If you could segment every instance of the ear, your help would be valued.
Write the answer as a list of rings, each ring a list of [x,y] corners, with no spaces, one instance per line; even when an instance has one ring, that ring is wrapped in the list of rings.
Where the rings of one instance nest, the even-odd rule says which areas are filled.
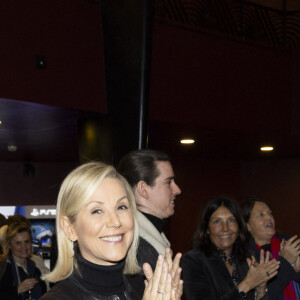
[[[251,226],[247,223],[246,222],[247,229],[251,234]]]
[[[137,185],[136,186],[136,191],[138,194],[140,196],[146,199],[149,199],[149,195],[148,191],[149,187],[147,183],[143,181],[139,181]]]
[[[77,240],[77,235],[74,229],[73,225],[70,221],[68,217],[64,216],[63,215],[60,219],[60,225],[65,234],[69,240],[73,242]]]

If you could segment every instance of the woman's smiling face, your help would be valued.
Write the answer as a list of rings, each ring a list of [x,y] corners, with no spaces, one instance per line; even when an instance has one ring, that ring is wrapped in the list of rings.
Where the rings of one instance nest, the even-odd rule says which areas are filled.
[[[77,240],[81,254],[86,260],[99,265],[113,265],[125,258],[126,254],[132,243],[134,234],[134,222],[131,209],[129,203],[125,190],[122,184],[118,179],[112,178],[105,178],[77,215],[75,223],[71,224],[72,234],[68,236],[73,241]]]
[[[227,255],[231,254],[232,247],[237,237],[239,232],[239,228],[235,218],[231,212],[224,206],[220,206],[211,216],[209,222],[208,231],[210,238],[211,242],[218,248],[224,251]]]

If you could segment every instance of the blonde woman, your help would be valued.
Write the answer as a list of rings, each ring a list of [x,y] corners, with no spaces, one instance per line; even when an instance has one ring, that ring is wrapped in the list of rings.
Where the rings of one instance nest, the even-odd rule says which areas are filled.
[[[179,258],[176,256],[172,269],[160,255],[156,269],[153,274],[149,265],[145,265],[144,269],[147,280],[144,295],[139,295],[131,287],[124,274],[137,274],[139,270],[136,259],[136,254],[138,239],[138,230],[136,218],[136,210],[134,198],[130,187],[124,178],[116,172],[114,168],[98,162],[91,162],[78,167],[67,176],[62,185],[59,193],[57,205],[57,232],[58,258],[54,270],[43,278],[53,282],[58,282],[48,293],[43,296],[42,300],[61,299],[81,300],[86,299],[142,299],[146,300],[155,299],[167,300],[172,299],[179,299],[182,293],[182,282],[179,277]]]

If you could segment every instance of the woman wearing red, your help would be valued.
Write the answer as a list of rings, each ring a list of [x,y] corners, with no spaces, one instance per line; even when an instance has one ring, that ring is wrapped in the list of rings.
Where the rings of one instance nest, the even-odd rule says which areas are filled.
[[[268,282],[268,287],[269,299],[276,300],[300,300],[300,291],[299,287],[300,279],[300,239],[298,239],[296,235],[291,238],[282,234],[276,233],[275,226],[275,220],[269,205],[263,200],[256,198],[250,198],[242,204],[242,211],[243,217],[247,225],[248,232],[250,233],[249,249],[256,258],[262,249],[271,253],[272,257],[280,261],[280,266],[278,274],[273,279]]]

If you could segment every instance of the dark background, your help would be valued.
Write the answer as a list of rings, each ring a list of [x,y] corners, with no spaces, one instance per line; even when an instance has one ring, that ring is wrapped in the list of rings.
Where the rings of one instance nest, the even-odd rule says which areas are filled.
[[[221,194],[231,195],[239,201],[250,195],[256,195],[270,202],[275,214],[277,228],[288,234],[299,233],[300,131],[300,56],[297,44],[287,45],[251,40],[220,31],[200,28],[181,19],[173,20],[162,11],[164,1],[155,1],[153,26],[148,121],[148,147],[166,151],[171,157],[176,175],[176,180],[183,192],[176,200],[176,214],[172,217],[167,230],[174,251],[186,251],[204,205],[209,198]],[[0,205],[35,205],[55,204],[60,183],[70,170],[87,157],[82,145],[88,146],[91,141],[109,153],[109,147],[105,148],[108,131],[106,92],[101,9],[98,2],[77,0],[41,1],[33,0],[25,2],[14,0],[2,0],[0,4],[0,121]],[[272,153],[260,153],[259,147],[269,142],[276,148]],[[182,146],[178,141],[183,137],[193,137],[196,141],[194,145]],[[14,152],[9,152],[6,147],[13,143],[19,148]],[[80,133],[82,121],[86,135],[84,142]],[[174,7],[179,3],[187,3],[196,1],[173,1]],[[34,173],[28,171],[27,164],[33,166]],[[47,68],[39,66],[41,59]]]

